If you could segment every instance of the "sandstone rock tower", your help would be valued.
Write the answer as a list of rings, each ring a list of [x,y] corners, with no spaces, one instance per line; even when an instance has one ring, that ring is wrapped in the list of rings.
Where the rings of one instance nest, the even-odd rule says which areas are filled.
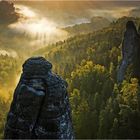
[[[128,21],[126,25],[126,30],[124,34],[124,37],[122,45],[122,61],[119,67],[118,73],[117,77],[118,83],[121,83],[124,79],[126,71],[129,65],[132,64],[133,66],[133,76],[139,79],[140,81],[140,58],[139,60],[140,56],[140,37],[137,31],[136,27],[133,22],[134,21]]]
[[[5,133],[4,137],[7,139],[63,139],[74,139],[71,117],[71,113],[68,96],[67,91],[67,83],[61,78],[57,74],[52,73],[51,68],[52,68],[52,64],[42,57],[35,57],[33,58],[29,58],[23,65],[23,72],[21,76],[20,80],[16,88],[11,106],[10,111],[9,111],[5,128]]]

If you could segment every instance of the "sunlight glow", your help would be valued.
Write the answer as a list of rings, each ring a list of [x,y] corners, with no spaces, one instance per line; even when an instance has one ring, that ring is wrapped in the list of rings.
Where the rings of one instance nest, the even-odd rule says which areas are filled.
[[[46,37],[50,35],[58,34],[59,31],[60,33],[60,29],[57,29],[57,28],[54,23],[53,23],[42,18],[43,19],[38,20],[40,19],[31,19],[23,21],[20,21],[16,23],[10,25],[10,26],[8,27],[13,28],[19,31],[20,32],[25,32],[25,33],[30,35],[33,36],[46,36]]]
[[[58,25],[55,23],[49,20],[47,17],[41,16],[38,12],[31,8],[23,5],[15,5],[17,13],[20,15],[20,19],[15,23],[9,25],[9,28],[13,30],[26,36],[27,36],[33,40],[30,42],[32,46],[37,45],[35,44],[44,45],[50,43],[55,42],[59,40],[64,40],[67,36],[67,32],[62,30],[62,29],[57,28]]]
[[[33,35],[40,34],[49,34],[49,35],[55,32],[56,28],[54,24],[55,23],[53,23],[42,17],[41,17],[34,11],[29,7],[21,5],[15,5],[16,7],[17,12],[21,15],[21,17],[18,23],[12,24],[11,27],[15,27],[19,30],[23,30]]]
[[[38,32],[38,34],[42,33],[45,34],[45,33],[50,35],[51,34],[55,33],[56,29],[57,28],[53,25],[54,24],[50,22],[45,19],[40,19],[42,20],[38,21],[28,24],[28,26],[27,26],[30,32],[34,33],[32,34],[37,34]]]

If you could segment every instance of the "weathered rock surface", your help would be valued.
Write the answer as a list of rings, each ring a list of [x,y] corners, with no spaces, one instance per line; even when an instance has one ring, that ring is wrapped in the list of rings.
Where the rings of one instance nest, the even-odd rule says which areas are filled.
[[[20,80],[15,91],[12,104],[8,115],[6,124],[5,129],[5,133],[4,137],[7,139],[32,139],[30,138],[39,139],[74,139],[71,117],[71,113],[68,96],[67,91],[67,83],[61,78],[57,75],[51,72],[52,64],[42,57],[34,57],[36,58],[31,58],[26,61],[23,66],[23,72]]]
[[[119,68],[118,73],[117,79],[120,84],[124,79],[126,71],[129,65],[132,64],[133,66],[133,76],[139,79],[140,78],[139,74],[140,75],[139,67],[140,65],[139,61],[140,49],[140,37],[137,31],[136,27],[133,22],[134,21],[128,21],[126,25],[126,30],[124,34],[124,37],[122,45],[122,61]]]

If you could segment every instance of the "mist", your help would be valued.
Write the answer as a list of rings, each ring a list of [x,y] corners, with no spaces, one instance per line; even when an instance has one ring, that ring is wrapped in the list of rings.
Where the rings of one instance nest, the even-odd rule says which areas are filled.
[[[44,46],[48,44],[56,42],[60,40],[63,40],[67,38],[67,32],[62,30],[59,27],[58,29],[58,24],[54,23],[56,22],[50,21],[47,17],[43,17],[43,15],[41,15],[35,10],[27,6],[21,5],[15,5],[16,9],[16,11],[20,16],[19,20],[15,23],[9,25],[8,27],[16,33],[18,33],[24,35],[24,37],[26,37],[30,38],[29,46],[32,46],[37,45],[40,47]]]

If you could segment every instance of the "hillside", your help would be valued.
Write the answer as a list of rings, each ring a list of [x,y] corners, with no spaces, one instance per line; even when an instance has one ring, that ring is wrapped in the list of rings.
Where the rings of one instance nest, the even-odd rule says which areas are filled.
[[[44,55],[54,66],[54,71],[58,73],[64,77],[67,81],[69,85],[70,101],[71,101],[73,120],[76,138],[116,138],[114,139],[123,138],[140,138],[140,108],[139,106],[140,102],[139,93],[140,93],[138,81],[135,77],[131,77],[131,67],[128,71],[126,77],[122,84],[117,84],[116,79],[118,67],[122,58],[121,53],[121,45],[123,37],[126,24],[127,20],[133,20],[138,28],[140,22],[140,18],[133,18],[123,17],[112,23],[110,26],[98,31],[83,35],[79,35],[68,39],[63,42],[59,42],[50,46],[48,46],[35,52],[36,55]]]
[[[66,31],[71,35],[74,35],[83,33],[87,33],[101,29],[105,27],[109,26],[110,22],[108,19],[101,17],[93,17],[89,23],[84,23],[78,24],[71,26],[69,26],[65,28],[62,29]]]
[[[52,62],[55,66],[57,72],[61,74],[65,71],[65,66],[69,67],[71,70],[70,72],[77,66],[76,65],[80,64],[83,59],[87,60],[91,60],[95,62],[96,64],[100,64],[108,67],[109,64],[108,61],[110,59],[110,62],[115,60],[109,58],[108,52],[109,53],[112,51],[120,52],[120,45],[122,41],[123,34],[125,29],[125,25],[128,20],[132,20],[135,21],[136,25],[138,26],[140,20],[139,18],[123,17],[112,23],[111,24],[110,26],[95,32],[90,33],[82,35],[78,35],[70,38],[62,42],[62,41],[56,43],[38,50],[33,53],[36,55],[43,55]],[[69,72],[67,72],[67,75],[71,76]],[[59,69],[60,65],[64,66],[60,68]],[[117,66],[117,63],[114,64]],[[65,73],[64,76],[65,78]]]

